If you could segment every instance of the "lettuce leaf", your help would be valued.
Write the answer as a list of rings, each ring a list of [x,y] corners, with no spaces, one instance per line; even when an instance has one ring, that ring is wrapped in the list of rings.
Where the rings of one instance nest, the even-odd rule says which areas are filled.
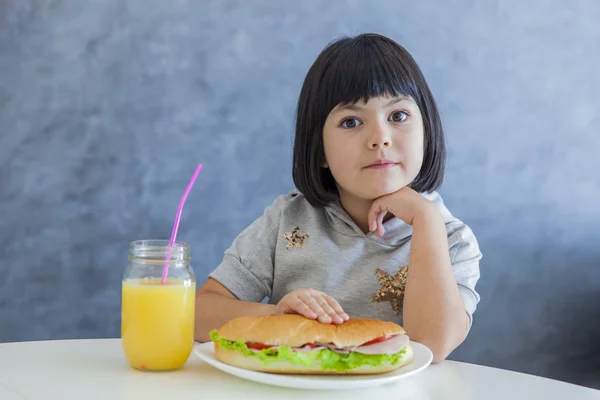
[[[380,355],[367,355],[355,352],[351,352],[347,354],[341,354],[328,349],[322,349],[318,351],[306,352],[295,352],[288,346],[280,346],[277,350],[270,348],[255,352],[249,349],[243,341],[231,341],[223,338],[218,335],[216,329],[210,332],[211,340],[223,348],[242,352],[246,356],[258,357],[265,365],[279,361],[287,361],[293,364],[302,365],[311,365],[319,360],[322,370],[334,370],[338,372],[342,372],[356,368],[364,365],[377,366],[384,364],[396,365],[401,360],[402,356],[406,353],[406,349],[394,354],[388,355],[384,354]]]

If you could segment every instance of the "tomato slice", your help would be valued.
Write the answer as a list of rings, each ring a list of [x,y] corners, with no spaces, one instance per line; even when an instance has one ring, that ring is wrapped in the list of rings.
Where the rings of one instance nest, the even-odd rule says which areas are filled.
[[[376,338],[363,344],[363,346],[365,346],[378,343],[383,342],[390,339],[390,337],[386,336],[383,336]]]
[[[304,345],[314,349],[316,346],[316,344],[314,343],[308,343]]]
[[[257,350],[261,350],[266,349],[272,347],[261,343],[255,342],[247,342],[246,344],[248,348]]]

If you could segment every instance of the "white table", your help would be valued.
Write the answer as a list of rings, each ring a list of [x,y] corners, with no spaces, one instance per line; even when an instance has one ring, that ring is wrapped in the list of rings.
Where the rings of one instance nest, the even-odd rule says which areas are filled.
[[[246,381],[226,374],[206,364],[192,354],[185,367],[179,371],[164,373],[139,372],[130,368],[123,355],[119,339],[51,341],[0,344],[0,400],[41,399],[207,399],[311,399],[384,399],[397,400],[407,398],[419,400],[456,399],[516,400],[521,399],[600,400],[600,391],[539,377],[469,364],[447,361],[437,365],[432,365],[417,375],[386,386],[352,391],[311,391],[279,388]]]

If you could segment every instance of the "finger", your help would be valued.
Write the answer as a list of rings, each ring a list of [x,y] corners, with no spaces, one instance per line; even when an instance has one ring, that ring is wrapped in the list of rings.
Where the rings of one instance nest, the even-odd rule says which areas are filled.
[[[343,311],[339,305],[334,299],[328,296],[326,296],[323,301],[327,301],[328,305],[332,310],[334,314],[330,314],[332,318],[333,323],[338,325],[343,323],[348,319],[346,314]],[[337,309],[333,308],[334,305]]]
[[[371,232],[374,232],[377,228],[377,219],[380,213],[384,212],[388,212],[384,204],[380,201],[375,201],[371,207],[368,214],[368,218],[369,228]]]
[[[329,304],[330,306],[336,313],[338,315],[344,320],[348,320],[349,318],[348,314],[346,314],[343,310],[343,309],[337,300],[330,296],[326,296],[325,298]]]
[[[300,314],[307,318],[312,319],[317,319],[318,315],[302,300],[299,298],[297,298],[296,301],[293,306],[293,310],[299,314]]]
[[[377,219],[377,223],[378,235],[382,237],[385,232],[385,230],[383,226],[383,220],[386,214],[386,212],[382,212],[378,214]]]
[[[311,310],[315,312],[319,321],[325,323],[330,323],[331,319],[324,311],[317,301],[316,301],[314,297],[308,294],[299,294],[299,297]]]
[[[377,207],[375,203],[374,203],[369,211],[368,216],[368,221],[369,231],[373,233],[376,229],[376,218],[377,214],[375,210],[376,210]]]
[[[343,322],[343,320],[334,310],[329,304],[325,297],[327,296],[325,295],[316,298],[317,301],[324,311],[325,313],[329,315],[332,321],[332,322],[339,323]]]

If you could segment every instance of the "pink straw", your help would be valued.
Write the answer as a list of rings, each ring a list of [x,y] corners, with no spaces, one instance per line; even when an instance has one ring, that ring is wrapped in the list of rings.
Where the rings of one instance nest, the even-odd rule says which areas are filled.
[[[201,170],[203,165],[199,163],[195,171],[190,180],[180,201],[176,214],[174,225],[173,227],[169,244],[169,252],[171,251],[176,239],[179,224],[184,204],[187,198],[187,197],[193,186],[195,181]],[[162,276],[161,284],[165,284],[168,273],[169,264],[168,262],[164,264]],[[170,252],[166,260],[169,261],[170,259]]]

